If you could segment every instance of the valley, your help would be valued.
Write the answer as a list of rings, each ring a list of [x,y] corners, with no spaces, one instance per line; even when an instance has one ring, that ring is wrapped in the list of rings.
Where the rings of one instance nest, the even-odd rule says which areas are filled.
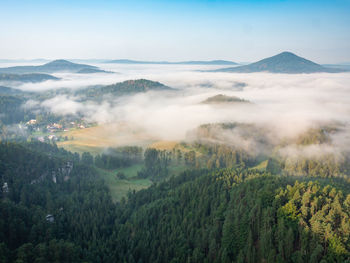
[[[2,232],[0,250],[10,263],[23,258],[65,262],[316,262],[345,262],[349,257],[350,179],[348,97],[349,74],[345,72],[301,73],[242,72],[220,71],[221,66],[228,63],[150,63],[124,62],[102,63],[94,65],[74,64],[58,60],[50,68],[50,73],[58,79],[34,82],[10,82],[0,88],[0,157],[1,215],[0,228]],[[19,68],[20,71],[36,71],[45,69],[50,62],[41,66]],[[56,72],[62,65],[69,66],[70,72]],[[85,72],[86,84],[82,82],[81,66]],[[294,64],[294,58],[290,61],[284,61],[283,65]],[[14,71],[18,67],[6,67]]]
[[[250,0],[200,1],[139,0],[127,1],[40,1],[2,0],[0,6],[1,35],[0,40],[0,263],[350,263],[350,0],[299,1],[283,0],[256,1]]]

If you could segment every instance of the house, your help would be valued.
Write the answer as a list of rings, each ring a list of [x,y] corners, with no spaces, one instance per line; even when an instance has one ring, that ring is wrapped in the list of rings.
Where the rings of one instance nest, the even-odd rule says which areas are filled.
[[[50,132],[57,132],[57,131],[62,129],[63,126],[62,125],[57,123],[52,123],[54,124],[47,125],[46,127],[49,131]]]
[[[38,122],[37,121],[36,119],[32,119],[30,120],[25,124],[30,125],[34,125]]]
[[[62,125],[56,123],[55,122],[52,126],[57,129],[62,129]]]
[[[53,134],[49,135],[48,134],[48,139],[51,140],[57,140],[57,136],[55,135],[51,135]]]

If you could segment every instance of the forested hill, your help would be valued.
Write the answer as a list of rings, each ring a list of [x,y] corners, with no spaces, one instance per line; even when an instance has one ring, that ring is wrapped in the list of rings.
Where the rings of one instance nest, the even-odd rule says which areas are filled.
[[[0,150],[0,262],[101,262],[101,258],[108,258],[107,241],[106,237],[112,233],[113,224],[116,213],[107,188],[94,172],[94,170],[82,164],[78,155],[67,152],[52,145],[37,142],[20,144],[14,143],[0,143]]]
[[[320,65],[304,58],[298,56],[290,52],[284,52],[268,58],[266,58],[257,62],[242,66],[226,68],[215,70],[221,72],[230,72],[245,73],[260,72],[283,73],[292,74],[305,73],[309,73],[326,72],[331,73],[342,72],[347,71],[337,68],[328,68]]]
[[[1,89],[0,87],[0,122],[4,124],[10,124],[17,123],[21,121],[25,118],[26,114],[26,112],[22,106],[25,100],[19,96],[13,96],[17,94],[15,89]],[[2,95],[1,92],[8,93],[15,93],[12,95]],[[33,117],[33,114],[27,114],[32,117]]]
[[[24,93],[21,90],[8,87],[2,86],[0,86],[0,95],[18,95]]]
[[[244,99],[234,96],[229,96],[221,94],[217,94],[219,95],[214,95],[216,96],[209,97],[205,100],[200,103],[205,104],[228,104],[245,103],[250,103],[250,102]]]
[[[110,85],[99,87],[92,87],[80,90],[76,92],[76,95],[82,96],[83,98],[95,100],[107,95],[107,96],[124,95],[150,91],[170,91],[175,90],[159,82],[152,81],[145,79],[140,79],[136,80],[129,80]]]
[[[0,199],[0,262],[249,262],[323,262],[350,262],[350,197],[348,183],[342,179],[300,177],[273,175],[250,168],[198,169],[190,170],[138,192],[129,193],[127,199],[113,205],[107,188],[92,166],[85,166],[79,156],[59,149],[54,144],[28,143],[0,143]]]
[[[125,206],[123,216],[119,220],[118,228],[115,238],[117,240],[113,256],[120,262],[270,262],[348,262],[350,254],[349,237],[350,217],[350,195],[328,185],[310,181],[299,182],[292,178],[277,177],[255,171],[228,169],[223,169],[212,172],[202,171],[188,172],[167,182],[135,194]]]
[[[0,73],[0,83],[4,83],[21,82],[30,82],[35,83],[44,81],[49,80],[59,80],[59,78],[52,76],[53,75],[34,73],[28,74],[12,74]]]

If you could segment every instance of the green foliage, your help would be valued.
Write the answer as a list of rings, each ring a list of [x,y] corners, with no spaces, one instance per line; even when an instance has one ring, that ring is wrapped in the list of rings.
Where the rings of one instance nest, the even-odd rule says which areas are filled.
[[[113,148],[108,148],[105,153],[96,155],[94,162],[97,167],[107,169],[114,169],[131,166],[138,163],[142,162],[142,154],[143,150],[141,147],[133,146],[127,146],[123,147]]]
[[[194,167],[196,163],[196,155],[195,151],[192,150],[188,152],[185,152],[184,156],[185,164],[190,166]]]
[[[161,151],[151,148],[147,148],[144,154],[144,162],[145,166],[142,170],[138,172],[138,177],[143,178],[148,178],[152,180],[153,181],[158,181],[163,179],[167,177],[168,175],[168,167],[170,163],[171,157],[171,153],[166,151]]]
[[[349,258],[349,213],[342,193],[328,186],[324,187],[317,183],[307,182],[299,183],[290,178],[280,178],[252,170],[238,169],[221,169],[213,172],[199,170],[185,173],[158,185],[129,196],[127,211],[119,225],[117,247],[119,252],[113,255],[120,261],[128,260],[128,255],[132,254],[135,261],[152,262],[199,262],[319,262],[323,260],[329,262],[343,262]],[[319,227],[322,222],[327,222],[331,226]],[[327,207],[329,214],[324,213]]]
[[[23,120],[26,114],[23,108],[21,107],[24,100],[20,98],[13,96],[4,96],[0,95],[0,110],[1,114],[0,117],[1,122],[5,124],[9,124],[18,123],[18,122]]]
[[[75,155],[51,145],[36,142],[20,145],[13,143],[0,144],[0,191],[1,195],[0,210],[0,256],[1,262],[92,262],[109,257],[105,253],[108,237],[112,231],[116,207],[112,202],[107,189],[103,182],[95,176],[94,171],[81,164]],[[45,217],[49,214],[53,214],[54,222],[48,222]],[[5,182],[8,186],[7,191],[2,187]],[[74,165],[67,167],[67,162]],[[54,174],[56,181],[52,180]]]
[[[4,262],[307,262],[346,262],[350,257],[350,195],[345,185],[344,192],[333,186],[336,180],[324,178],[317,182],[307,178],[300,178],[301,182],[292,177],[285,177],[236,165],[232,168],[206,170],[194,169],[161,181],[169,175],[168,166],[174,153],[147,148],[144,155],[144,169],[139,175],[145,174],[157,182],[147,189],[129,192],[127,200],[114,204],[103,181],[96,175],[93,167],[84,165],[92,157],[86,153],[80,161],[79,156],[58,148],[54,145],[32,142],[19,144],[13,143],[0,143],[0,186],[8,183],[8,189],[1,187],[0,218],[0,259]],[[225,156],[226,147],[202,147],[201,152],[210,151],[212,156]],[[67,174],[67,163],[73,163],[74,168]],[[45,219],[49,213],[55,218],[52,223]],[[116,179],[116,172],[112,178],[122,181],[127,179]]]

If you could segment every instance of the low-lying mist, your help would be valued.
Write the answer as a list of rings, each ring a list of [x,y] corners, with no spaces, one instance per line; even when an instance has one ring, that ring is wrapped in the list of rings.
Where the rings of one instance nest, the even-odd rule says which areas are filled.
[[[350,144],[349,132],[350,110],[350,73],[326,74],[286,74],[252,73],[248,74],[207,72],[202,71],[215,68],[211,66],[155,65],[140,65],[98,64],[100,68],[118,73],[108,74],[53,74],[63,79],[58,81],[48,81],[37,84],[25,84],[18,87],[23,90],[40,91],[59,88],[82,89],[87,86],[100,85],[106,85],[131,79],[138,79],[142,78],[160,82],[170,87],[175,88],[176,92],[156,91],[119,96],[102,102],[79,102],[79,98],[62,95],[39,102],[29,101],[27,105],[40,103],[41,106],[59,115],[74,114],[82,114],[86,120],[100,124],[107,124],[127,123],[130,127],[134,126],[161,140],[185,140],[189,132],[206,123],[222,123],[231,122],[253,124],[266,133],[266,140],[276,144],[284,140],[296,138],[310,129],[330,125],[340,125],[338,131],[330,135],[333,143],[316,147],[301,148],[289,144],[287,149],[281,149],[282,154],[319,154],[323,151],[328,152],[348,151]],[[252,102],[248,104],[235,103],[212,105],[200,103],[206,99],[217,94],[223,94],[229,96],[235,96]],[[231,137],[227,132],[222,137],[230,144],[241,145],[252,150],[256,144],[253,137],[251,142],[234,132]]]

